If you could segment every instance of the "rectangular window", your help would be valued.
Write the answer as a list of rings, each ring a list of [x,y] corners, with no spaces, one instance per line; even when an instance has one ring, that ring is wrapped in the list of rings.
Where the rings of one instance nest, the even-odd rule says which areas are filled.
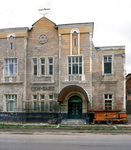
[[[111,74],[112,72],[112,56],[104,56],[104,74]]]
[[[17,74],[17,58],[8,58],[10,59],[5,59],[5,75],[8,76],[13,76]]]
[[[53,111],[53,102],[49,102],[49,111]],[[49,100],[53,100],[53,95],[49,95]]]
[[[17,95],[6,95],[6,111],[17,111]]]
[[[41,111],[44,111],[44,102],[41,102]],[[43,95],[41,95],[41,100],[44,100],[45,98],[45,96]]]
[[[74,42],[74,46],[77,46],[77,41],[75,37]]]
[[[45,58],[41,58],[41,75],[45,75]]]
[[[38,110],[37,109],[37,101],[36,103],[37,99],[37,95],[33,95],[33,100],[35,100],[34,105],[34,111]]]
[[[11,51],[13,48],[13,43],[11,41],[10,46]]]
[[[49,95],[49,100],[53,100],[53,95]]]
[[[49,102],[49,111],[53,111],[53,102]]]
[[[53,57],[49,57],[48,60],[48,75],[53,75]]]
[[[113,95],[111,94],[105,94],[104,96],[105,106],[105,110],[112,110],[112,103]]]
[[[37,75],[37,58],[33,58],[33,75]]]
[[[68,74],[82,74],[82,56],[71,56],[73,57],[69,56],[68,59]]]

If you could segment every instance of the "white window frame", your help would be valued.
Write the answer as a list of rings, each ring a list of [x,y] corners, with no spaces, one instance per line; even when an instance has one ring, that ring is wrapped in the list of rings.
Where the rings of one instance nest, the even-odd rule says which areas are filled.
[[[106,101],[111,101],[111,110],[113,110],[113,105],[114,99],[113,101],[114,97],[114,94],[112,93],[104,93],[103,96],[103,106],[104,110],[107,110],[105,106],[106,102],[105,104]],[[112,99],[109,98],[109,94],[110,95],[112,95]],[[108,97],[106,100],[105,95],[107,95]],[[109,110],[110,110],[110,109],[109,108]]]
[[[48,77],[49,76],[53,76],[54,74],[54,57],[52,56],[48,56],[47,59],[47,65],[48,65],[47,69],[48,67],[47,72]],[[53,74],[49,74],[49,65],[52,64],[53,66]],[[52,58],[53,59],[53,63],[49,63],[49,59]]]
[[[113,75],[114,73],[113,68],[114,60],[114,56],[111,54],[106,54],[102,56],[102,75]],[[111,68],[111,73],[105,73],[104,70],[105,69],[104,66],[105,61],[104,63],[104,57],[110,57],[111,56],[112,57]]]
[[[38,59],[37,57],[33,57],[32,60],[32,75],[34,76],[38,76]],[[34,59],[36,59],[37,61],[37,75],[34,75],[34,65],[35,67],[34,63]]]
[[[78,35],[78,42],[77,40],[78,46],[78,55],[80,55],[80,32],[78,28],[73,28],[70,33],[70,54],[72,57],[72,35],[75,31]]]
[[[41,76],[46,76],[46,57],[40,57],[40,77]],[[45,74],[43,75],[41,73],[42,72],[41,68],[43,64],[41,63],[41,59],[45,59],[45,65],[44,63],[45,69]]]
[[[9,50],[12,50],[10,51],[15,50],[15,35],[13,34],[8,34],[7,37],[8,42],[9,46]]]
[[[83,57],[82,55],[71,55],[73,56],[69,56],[67,58],[67,74],[70,75],[74,75],[75,76],[76,75],[83,75],[84,70]],[[77,58],[82,57],[81,68],[82,66],[82,73],[80,74],[79,71],[79,65],[80,67],[79,58],[78,61],[78,74],[73,74],[72,60],[73,57],[79,57]],[[71,74],[69,74],[69,60],[68,62],[69,58],[70,57],[71,59]]]
[[[5,111],[8,112],[17,112],[18,106],[18,98],[17,94],[5,94]],[[10,110],[10,106],[9,106],[11,101],[12,103],[13,101],[13,110]],[[9,97],[10,97],[10,98],[9,99]],[[14,98],[13,99],[13,97],[14,97]]]
[[[18,59],[16,58],[5,58],[4,61],[4,76],[17,76],[18,72]],[[10,64],[13,64],[13,74],[10,73]],[[13,63],[10,63],[10,61],[12,61],[13,59]],[[16,59],[17,63],[15,61]],[[6,62],[7,59],[7,64]],[[7,68],[7,69],[6,70],[6,68]]]

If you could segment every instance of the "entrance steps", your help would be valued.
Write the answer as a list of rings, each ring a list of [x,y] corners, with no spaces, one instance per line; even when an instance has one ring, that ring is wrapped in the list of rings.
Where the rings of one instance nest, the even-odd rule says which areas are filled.
[[[86,125],[86,120],[82,119],[63,119],[61,122],[61,124],[66,125]]]

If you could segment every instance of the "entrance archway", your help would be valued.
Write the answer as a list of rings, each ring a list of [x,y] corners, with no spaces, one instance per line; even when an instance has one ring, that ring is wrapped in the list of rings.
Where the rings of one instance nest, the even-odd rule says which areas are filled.
[[[78,85],[69,85],[65,87],[60,91],[60,92],[58,96],[58,100],[60,108],[59,111],[60,109],[60,117],[61,115],[63,119],[69,119],[67,118],[78,119],[85,119],[86,117],[87,112],[88,114],[88,104],[90,100],[90,98],[87,91],[82,87]],[[79,114],[76,114],[77,113]]]
[[[74,96],[70,97],[70,98],[68,102],[68,118],[71,119],[82,119],[82,99],[78,96]]]

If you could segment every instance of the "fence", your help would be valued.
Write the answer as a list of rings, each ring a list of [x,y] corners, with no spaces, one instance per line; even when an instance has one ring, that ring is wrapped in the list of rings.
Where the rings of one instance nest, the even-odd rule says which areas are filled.
[[[22,103],[22,108],[15,109],[15,111],[13,112],[8,111],[6,112],[1,111],[0,114],[0,122],[18,122],[22,123],[31,122],[40,122],[47,123],[50,119],[57,118],[58,118],[58,112],[57,108],[60,108],[56,106],[58,105],[57,104],[56,102],[58,101],[54,100],[49,100],[51,101],[45,100],[39,100],[41,101],[35,100],[23,100]],[[49,102],[52,103],[52,109],[51,111],[46,109],[47,110],[41,111],[40,104],[44,102],[47,103]],[[36,107],[34,108],[36,108],[34,111],[33,105],[35,102]]]

